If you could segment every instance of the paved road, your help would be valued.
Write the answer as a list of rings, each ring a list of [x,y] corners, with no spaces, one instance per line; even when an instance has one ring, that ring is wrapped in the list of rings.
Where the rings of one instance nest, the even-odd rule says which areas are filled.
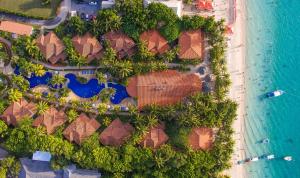
[[[36,19],[23,17],[12,14],[8,14],[6,13],[0,12],[0,19],[12,20],[13,21],[21,22],[33,25],[38,25],[45,29],[53,29],[56,27],[65,20],[68,14],[71,9],[71,0],[63,0],[61,4],[60,11],[60,12],[57,17],[53,18],[55,19],[45,20],[38,20]]]

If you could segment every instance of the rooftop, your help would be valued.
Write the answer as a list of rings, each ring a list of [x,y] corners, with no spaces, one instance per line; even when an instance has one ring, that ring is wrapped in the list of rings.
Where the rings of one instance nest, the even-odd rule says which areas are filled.
[[[5,110],[1,116],[1,119],[5,121],[9,126],[10,124],[16,126],[19,121],[26,117],[32,117],[36,112],[36,106],[35,104],[31,102],[29,103],[23,98],[18,101],[19,102],[14,102]]]
[[[160,34],[157,30],[152,30],[144,32],[140,35],[140,40],[144,42],[145,42],[146,45],[149,51],[150,51],[154,54],[158,54],[156,53],[162,54],[167,51],[170,47],[168,44],[168,41],[163,37]]]
[[[100,141],[103,145],[118,146],[122,145],[131,135],[134,130],[134,128],[128,123],[121,123],[123,122],[119,119],[115,119],[100,135]]]
[[[84,114],[80,114],[78,118],[74,121],[64,130],[63,134],[66,138],[67,139],[72,142],[73,141],[78,144],[81,144],[85,138],[86,138],[92,135],[100,126],[100,125],[95,119],[91,119]]]
[[[213,130],[210,128],[193,128],[190,134],[189,135],[188,139],[189,145],[190,145],[192,149],[197,150],[201,149],[203,150],[207,150],[211,148],[213,143]]]
[[[55,33],[51,31],[46,35],[40,35],[36,40],[37,45],[39,48],[44,57],[51,63],[54,64],[58,62],[60,60],[64,60],[66,57],[65,52],[64,54],[65,47],[62,41],[57,37]]]
[[[140,75],[132,77],[128,80],[128,85],[126,89],[129,95],[133,97],[137,97],[138,103],[138,108],[141,110],[144,106],[154,104],[162,106],[173,104],[180,102],[183,98],[188,96],[196,92],[201,92],[201,82],[200,77],[195,74],[186,74],[178,72],[174,70],[165,70],[167,71],[149,73],[145,75]]]
[[[187,31],[183,32],[180,34],[178,43],[179,47],[179,58],[182,59],[201,59],[203,52],[203,46],[204,48],[203,41],[203,35],[201,31],[199,30],[190,30],[192,31]]]
[[[204,10],[209,11],[213,10],[213,7],[212,0],[198,0],[197,3],[196,7],[200,10]]]
[[[39,126],[43,126],[46,128],[47,134],[52,134],[55,130],[58,127],[62,125],[67,121],[67,117],[63,111],[58,111],[53,107],[52,107],[49,109],[44,113],[36,118],[33,123],[33,126],[37,127]]]
[[[126,56],[130,56],[134,54],[135,48],[134,50],[135,45],[134,41],[122,32],[116,32],[112,31],[107,33],[103,36],[105,40],[107,40],[112,48],[116,51],[119,58],[122,58]]]
[[[90,62],[94,59],[96,59],[100,58],[101,53],[100,53],[103,48],[97,39],[90,34],[91,33],[87,33],[83,36],[76,35],[78,36],[73,37],[72,41],[74,46],[78,53],[84,57],[86,57],[88,62]]]
[[[19,35],[24,35],[29,36],[31,35],[33,31],[33,27],[32,26],[23,24],[10,21],[0,21],[0,31],[3,31],[13,33]]]
[[[141,143],[140,144],[144,147],[157,148],[165,143],[168,139],[169,138],[164,131],[165,127],[163,126],[165,125],[159,124],[156,126],[151,128],[147,134],[144,137]]]

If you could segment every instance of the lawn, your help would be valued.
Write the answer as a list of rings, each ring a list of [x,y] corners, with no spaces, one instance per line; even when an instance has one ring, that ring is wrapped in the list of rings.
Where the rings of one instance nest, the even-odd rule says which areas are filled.
[[[5,12],[16,14],[18,15],[31,17],[41,19],[48,19],[52,18],[56,16],[56,11],[59,5],[62,0],[51,0],[51,1],[50,5],[43,6],[42,4],[42,0],[0,0],[0,11]]]

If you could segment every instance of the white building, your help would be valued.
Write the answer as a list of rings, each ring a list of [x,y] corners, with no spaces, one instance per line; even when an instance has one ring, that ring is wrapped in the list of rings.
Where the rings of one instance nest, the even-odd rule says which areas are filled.
[[[172,9],[173,9],[173,10],[177,15],[177,16],[181,17],[182,15],[183,5],[182,0],[144,0],[144,6],[148,6],[151,2],[152,3],[158,2],[164,4],[168,7]]]
[[[115,4],[115,0],[102,0],[101,8],[104,9],[112,8]]]

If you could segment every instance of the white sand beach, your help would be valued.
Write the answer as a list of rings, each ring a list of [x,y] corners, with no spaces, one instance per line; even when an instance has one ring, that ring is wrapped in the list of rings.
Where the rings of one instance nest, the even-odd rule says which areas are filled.
[[[235,132],[233,136],[235,143],[234,149],[234,153],[232,157],[232,168],[224,173],[228,175],[233,178],[242,178],[246,177],[245,169],[243,165],[237,165],[237,161],[245,158],[244,130],[245,108],[245,71],[246,37],[246,7],[245,0],[236,0],[236,20],[232,27],[234,33],[231,37],[228,44],[227,61],[228,66],[228,70],[230,74],[232,83],[229,95],[229,97],[238,103],[237,119],[235,121],[233,127]]]

